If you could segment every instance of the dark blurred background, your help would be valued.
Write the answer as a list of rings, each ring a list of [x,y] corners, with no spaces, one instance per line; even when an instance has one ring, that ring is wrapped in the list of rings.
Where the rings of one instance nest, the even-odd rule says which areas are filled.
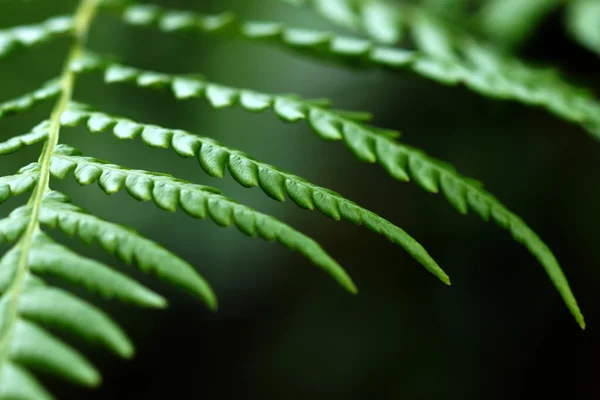
[[[209,136],[340,193],[401,226],[423,244],[452,277],[453,287],[445,287],[400,249],[368,230],[297,208],[291,201],[279,205],[255,189],[242,189],[230,177],[220,180],[208,177],[193,160],[180,159],[171,152],[146,148],[140,141],[120,142],[108,134],[92,136],[82,129],[64,129],[61,139],[88,154],[130,167],[161,171],[222,189],[229,196],[279,218],[313,237],[352,274],[359,287],[360,296],[350,296],[299,254],[178,213],[170,214],[121,194],[108,198],[96,187],[81,188],[72,180],[53,182],[53,187],[67,193],[77,204],[105,218],[131,226],[190,261],[212,283],[220,299],[219,313],[209,313],[200,302],[103,254],[98,249],[52,234],[87,256],[98,258],[126,271],[171,299],[167,312],[142,310],[87,295],[122,324],[137,346],[137,356],[127,362],[73,340],[103,372],[104,382],[98,391],[83,390],[53,379],[41,378],[59,399],[163,399],[167,398],[256,399],[520,399],[553,395],[571,399],[600,398],[597,370],[600,353],[599,265],[600,211],[600,146],[581,129],[536,108],[486,99],[463,88],[444,87],[408,73],[348,69],[254,43],[224,38],[164,35],[149,30],[126,27],[111,17],[99,16],[94,27],[89,47],[113,55],[134,66],[175,73],[201,73],[216,82],[265,91],[334,99],[336,107],[374,112],[377,126],[401,129],[404,141],[457,166],[461,173],[478,179],[541,235],[559,259],[588,320],[588,331],[580,331],[537,261],[505,232],[473,215],[459,216],[441,195],[430,195],[413,184],[398,184],[379,167],[358,162],[342,144],[321,142],[305,124],[285,125],[268,112],[256,116],[237,109],[213,111],[204,100],[178,102],[165,92],[103,85],[98,74],[80,79],[75,98],[112,113]],[[527,60],[560,66],[573,82],[600,90],[600,59],[581,48],[566,35],[560,11],[548,18],[521,53]],[[58,73],[69,42],[57,41],[0,61],[0,102],[33,89]],[[161,4],[207,12],[231,9],[251,18],[284,20],[301,26],[333,28],[308,11],[281,5],[276,0],[165,1]],[[0,1],[0,28],[40,21],[48,16],[73,11],[76,1]],[[29,113],[0,121],[2,139],[25,132],[49,115],[51,101]],[[9,174],[38,157],[40,145],[1,159],[0,174]],[[0,206],[2,217],[27,199],[25,195]]]

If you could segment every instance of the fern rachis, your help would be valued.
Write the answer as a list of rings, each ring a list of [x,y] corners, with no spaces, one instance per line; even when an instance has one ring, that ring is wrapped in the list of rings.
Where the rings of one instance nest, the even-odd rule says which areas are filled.
[[[210,16],[118,1],[82,0],[73,17],[56,17],[39,24],[0,31],[0,56],[65,36],[74,38],[61,75],[28,94],[0,104],[0,119],[27,111],[38,104],[58,97],[49,119],[36,125],[29,133],[13,136],[0,143],[0,156],[43,142],[40,158],[11,175],[0,177],[0,203],[31,191],[29,201],[0,222],[0,243],[12,246],[0,260],[0,398],[46,399],[51,397],[29,372],[41,369],[80,385],[95,386],[100,382],[99,372],[79,353],[48,332],[46,328],[64,330],[124,357],[132,357],[134,347],[123,331],[103,311],[63,290],[50,287],[40,276],[56,277],[101,295],[145,307],[164,308],[167,300],[124,274],[78,254],[55,242],[43,229],[56,229],[87,244],[98,243],[103,250],[202,299],[211,310],[217,307],[216,297],[208,283],[189,263],[127,227],[105,221],[71,203],[65,195],[51,189],[51,178],[64,179],[71,175],[83,187],[97,182],[106,195],[124,190],[138,201],[152,201],[161,209],[172,212],[180,208],[192,218],[209,219],[221,227],[235,227],[244,234],[279,243],[305,256],[354,294],[357,287],[345,271],[317,242],[282,222],[223,195],[221,191],[160,173],[134,169],[84,155],[63,141],[63,129],[83,125],[92,133],[110,132],[120,140],[139,139],[150,147],[173,150],[183,158],[197,158],[202,169],[210,176],[224,178],[227,170],[242,187],[258,187],[277,202],[289,198],[301,208],[320,211],[325,216],[363,226],[393,241],[446,284],[451,282],[446,274],[422,246],[399,226],[336,193],[209,138],[106,113],[75,101],[74,91],[78,76],[84,73],[103,72],[105,83],[130,83],[140,89],[170,89],[177,100],[206,99],[216,110],[236,106],[251,112],[270,110],[287,123],[306,121],[320,139],[343,142],[360,161],[380,164],[396,181],[413,181],[430,193],[441,193],[462,215],[471,210],[487,221],[491,220],[508,231],[538,259],[582,329],[585,321],[560,266],[549,248],[529,226],[475,181],[459,174],[453,167],[399,141],[399,132],[370,125],[370,114],[332,109],[329,103],[232,87],[193,76],[169,74],[132,67],[86,49],[86,37],[98,12],[117,13],[126,23],[158,27],[163,32],[197,31],[264,42],[324,59],[409,70],[442,83],[462,83],[485,96],[506,98],[547,108],[565,119],[578,123],[597,138],[600,125],[600,104],[593,96],[566,83],[559,77],[506,56],[448,27],[418,8],[394,8],[381,1],[338,0],[334,3],[318,0],[308,2],[330,19],[373,36],[373,41],[287,27],[281,23],[243,22],[229,13]],[[407,35],[407,28],[414,43],[410,50],[394,47]]]

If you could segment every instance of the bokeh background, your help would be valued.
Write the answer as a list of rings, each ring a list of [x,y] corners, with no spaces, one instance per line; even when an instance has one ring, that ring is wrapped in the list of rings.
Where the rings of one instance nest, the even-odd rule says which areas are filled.
[[[279,218],[313,237],[352,274],[360,289],[360,296],[350,296],[298,254],[204,221],[192,220],[181,212],[170,214],[121,194],[108,197],[96,187],[81,188],[73,181],[53,182],[53,187],[67,193],[77,204],[107,219],[131,226],[190,261],[212,283],[220,299],[219,313],[209,313],[201,303],[79,242],[53,235],[88,256],[98,258],[139,278],[171,300],[167,312],[143,310],[85,295],[107,310],[121,323],[137,345],[137,356],[127,362],[73,340],[104,373],[104,384],[95,392],[43,377],[42,381],[62,399],[420,399],[527,399],[552,395],[570,399],[599,399],[600,313],[600,250],[600,146],[581,130],[539,109],[487,99],[460,87],[444,87],[408,73],[348,69],[254,43],[203,36],[166,36],[150,30],[125,27],[112,17],[100,16],[94,26],[89,47],[113,55],[134,66],[175,73],[199,73],[216,82],[270,92],[334,99],[336,107],[373,112],[378,126],[402,130],[403,140],[457,166],[462,173],[485,182],[488,189],[530,224],[553,250],[563,266],[588,321],[588,331],[580,331],[537,261],[505,232],[473,215],[459,216],[440,195],[430,195],[413,184],[402,184],[389,178],[380,167],[359,163],[342,144],[321,142],[305,124],[287,125],[268,112],[257,115],[234,109],[215,112],[202,100],[177,102],[169,94],[123,86],[104,86],[98,74],[82,77],[75,97],[108,112],[209,136],[340,193],[403,227],[423,244],[452,277],[453,287],[443,286],[400,249],[370,231],[296,208],[291,201],[279,205],[256,189],[242,189],[230,177],[220,180],[208,177],[194,161],[181,159],[168,151],[146,148],[140,141],[120,142],[108,135],[92,136],[82,129],[64,129],[61,139],[88,154],[130,167],[159,171],[222,189],[229,196]],[[561,66],[572,81],[600,90],[600,58],[580,48],[565,33],[560,11],[547,20],[520,53],[530,61]],[[57,74],[69,43],[60,40],[0,61],[0,102],[33,89]],[[161,4],[206,12],[234,10],[250,18],[283,20],[300,26],[336,29],[306,10],[289,7],[274,0],[162,0]],[[64,0],[0,1],[0,28],[40,21],[47,16],[73,11],[77,2]],[[0,138],[23,133],[48,116],[52,104],[45,104],[28,113],[0,121]],[[0,174],[9,174],[38,158],[40,145],[1,159]],[[1,205],[0,216],[4,216],[27,199],[25,195]]]

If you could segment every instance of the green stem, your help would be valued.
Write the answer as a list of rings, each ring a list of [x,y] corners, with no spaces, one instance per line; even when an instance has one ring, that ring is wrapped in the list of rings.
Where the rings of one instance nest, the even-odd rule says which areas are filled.
[[[18,263],[13,281],[5,296],[7,302],[6,319],[0,341],[0,370],[6,363],[8,359],[12,337],[18,318],[18,299],[22,291],[25,279],[28,272],[29,255],[33,240],[39,229],[39,218],[41,206],[44,197],[49,190],[50,172],[50,163],[52,155],[59,141],[60,131],[60,120],[72,99],[77,75],[71,69],[72,62],[81,56],[84,50],[89,29],[98,8],[99,0],[81,0],[80,4],[75,15],[74,35],[75,41],[66,59],[60,79],[61,95],[51,114],[49,135],[39,159],[40,169],[40,176],[36,187],[29,200],[28,204],[32,209],[29,222],[17,245],[20,253]]]

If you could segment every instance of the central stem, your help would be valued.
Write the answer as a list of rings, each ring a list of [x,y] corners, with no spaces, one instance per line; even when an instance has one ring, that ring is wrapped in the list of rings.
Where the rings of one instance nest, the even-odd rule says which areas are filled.
[[[59,141],[61,123],[60,122],[62,116],[67,109],[72,99],[76,80],[76,73],[72,70],[71,65],[83,52],[90,27],[97,10],[99,0],[81,0],[74,18],[74,34],[75,40],[66,59],[60,79],[61,87],[61,95],[51,114],[49,134],[39,159],[40,173],[37,185],[29,200],[28,204],[31,208],[31,214],[29,222],[17,245],[17,249],[20,253],[18,263],[12,284],[5,295],[9,304],[6,314],[6,318],[0,342],[0,371],[7,361],[13,332],[18,318],[18,300],[28,271],[29,255],[34,237],[39,230],[39,218],[42,201],[49,190],[51,158]]]

